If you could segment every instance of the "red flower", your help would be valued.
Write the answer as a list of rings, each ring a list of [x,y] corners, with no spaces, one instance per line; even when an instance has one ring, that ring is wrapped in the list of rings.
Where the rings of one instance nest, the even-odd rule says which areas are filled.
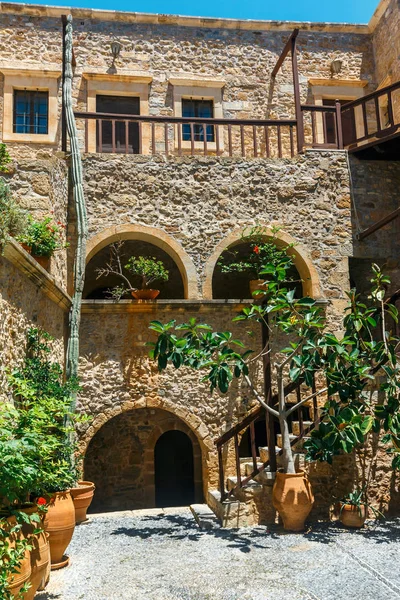
[[[46,505],[47,503],[46,499],[42,497],[39,497],[37,500],[37,504],[41,506]]]
[[[255,246],[253,250],[256,254],[259,254],[260,250],[258,246]]]

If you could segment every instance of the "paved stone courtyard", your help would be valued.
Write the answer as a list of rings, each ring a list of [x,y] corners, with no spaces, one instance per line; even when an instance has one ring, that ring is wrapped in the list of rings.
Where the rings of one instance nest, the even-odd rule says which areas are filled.
[[[78,527],[68,551],[72,561],[68,568],[54,573],[48,589],[34,597],[40,600],[286,600],[386,600],[400,597],[400,520],[386,521],[379,525],[372,524],[364,531],[349,531],[335,524],[314,526],[303,534],[285,534],[279,529],[269,530],[265,527],[247,528],[239,530],[214,529],[206,531],[199,528],[188,509],[176,509],[126,512],[92,517],[90,523]]]

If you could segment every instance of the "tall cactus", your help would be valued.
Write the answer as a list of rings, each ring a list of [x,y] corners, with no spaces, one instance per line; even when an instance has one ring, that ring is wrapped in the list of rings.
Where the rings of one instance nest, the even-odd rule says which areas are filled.
[[[76,377],[78,373],[79,351],[79,335],[81,312],[81,303],[85,277],[86,255],[86,245],[88,234],[88,227],[86,207],[83,186],[82,165],[75,120],[72,104],[72,83],[73,79],[72,62],[72,16],[68,14],[65,35],[65,68],[63,90],[63,100],[64,104],[67,130],[70,142],[70,173],[77,223],[77,242],[74,263],[74,291],[69,318],[69,335],[66,362],[66,378]],[[76,404],[76,394],[74,394],[71,404],[74,411]]]

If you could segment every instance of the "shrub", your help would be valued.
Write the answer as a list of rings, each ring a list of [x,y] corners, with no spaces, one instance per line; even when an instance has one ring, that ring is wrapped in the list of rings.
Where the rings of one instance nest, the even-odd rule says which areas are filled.
[[[60,223],[56,224],[53,221],[51,217],[46,217],[40,221],[33,220],[33,216],[29,215],[26,230],[16,239],[21,243],[23,243],[32,248],[32,255],[39,256],[49,257],[53,255],[55,251],[60,250],[68,245],[63,242],[62,235],[62,229],[66,227]]]
[[[1,177],[0,179],[0,250],[2,251],[9,238],[21,236],[26,230],[28,223],[28,215],[26,211],[22,210],[13,198],[9,189],[9,187]]]

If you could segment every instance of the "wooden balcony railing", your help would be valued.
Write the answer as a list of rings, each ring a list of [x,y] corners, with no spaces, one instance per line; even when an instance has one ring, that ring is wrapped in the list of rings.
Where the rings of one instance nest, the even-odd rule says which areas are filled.
[[[234,119],[194,118],[75,112],[78,124],[84,122],[86,152],[179,156],[213,156],[255,158],[288,158],[307,147],[333,149],[347,149],[362,148],[367,143],[379,142],[399,134],[400,124],[400,81],[354,101],[343,104],[336,100],[334,106],[314,105],[300,105],[300,119]]]
[[[193,118],[111,114],[75,112],[76,120],[85,120],[85,151],[89,152],[156,155],[161,154],[165,156],[210,155],[231,157],[274,158],[293,157],[295,153],[296,119],[272,120],[235,120],[231,119]]]
[[[344,104],[341,108],[342,118],[349,118],[354,124],[354,138],[346,145],[349,146],[363,144],[376,138],[380,139],[384,138],[388,138],[397,132],[400,127],[400,81],[375,91],[356,100]]]

